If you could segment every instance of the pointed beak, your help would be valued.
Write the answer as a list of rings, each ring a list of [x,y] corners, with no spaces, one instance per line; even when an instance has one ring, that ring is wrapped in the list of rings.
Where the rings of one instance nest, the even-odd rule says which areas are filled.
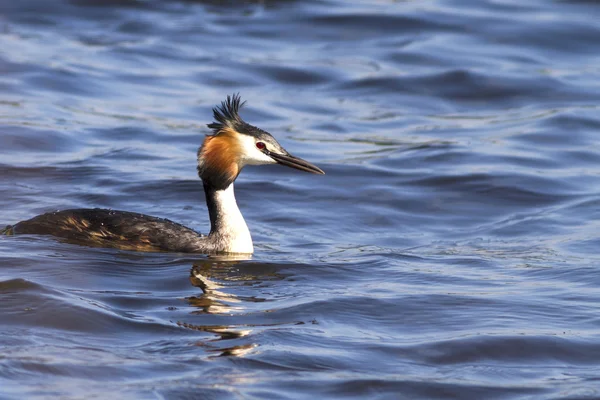
[[[278,162],[277,163],[300,170],[316,174],[325,174],[325,172],[316,166],[300,158],[293,156],[289,154],[281,155],[283,154],[277,154],[273,152],[269,152],[268,155]]]

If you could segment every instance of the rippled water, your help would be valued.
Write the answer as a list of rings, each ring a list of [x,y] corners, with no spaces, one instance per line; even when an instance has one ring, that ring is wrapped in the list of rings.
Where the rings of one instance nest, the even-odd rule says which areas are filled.
[[[369,398],[385,399],[600,398],[600,278],[598,272],[600,211],[600,112],[600,5],[593,1],[343,1],[325,0],[244,2],[129,0],[4,0],[0,10],[0,225],[14,223],[46,211],[80,207],[115,208],[166,217],[206,233],[208,222],[201,185],[196,176],[195,151],[208,131],[212,107],[235,91],[249,102],[241,116],[275,135],[288,150],[321,166],[328,175],[317,176],[275,166],[246,168],[236,185],[237,197],[254,237],[256,252],[251,260],[211,259],[199,255],[138,253],[76,246],[46,236],[0,237],[0,398]]]

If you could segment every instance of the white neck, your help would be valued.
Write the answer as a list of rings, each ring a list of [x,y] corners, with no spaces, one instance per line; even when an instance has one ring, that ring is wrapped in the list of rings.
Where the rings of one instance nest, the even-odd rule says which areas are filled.
[[[239,253],[253,253],[253,245],[251,235],[237,204],[234,193],[234,186],[233,183],[223,190],[217,190],[206,184],[204,185],[207,203],[211,224],[211,230],[208,239],[214,243],[217,251]]]

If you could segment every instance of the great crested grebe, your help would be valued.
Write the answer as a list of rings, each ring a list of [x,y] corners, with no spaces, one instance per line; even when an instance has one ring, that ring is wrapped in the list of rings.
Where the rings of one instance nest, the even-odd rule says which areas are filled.
[[[32,234],[53,235],[71,240],[79,244],[139,251],[162,251],[204,253],[253,253],[253,244],[249,230],[236,202],[233,184],[243,167],[249,165],[280,164],[316,174],[325,174],[321,169],[302,159],[291,155],[268,133],[243,121],[238,112],[242,105],[239,95],[233,95],[212,110],[215,121],[207,126],[213,130],[213,135],[207,135],[197,154],[197,171],[203,183],[211,226],[210,232],[206,237],[193,230],[169,220],[136,213],[104,209],[74,209],[47,213],[5,228],[4,234]]]

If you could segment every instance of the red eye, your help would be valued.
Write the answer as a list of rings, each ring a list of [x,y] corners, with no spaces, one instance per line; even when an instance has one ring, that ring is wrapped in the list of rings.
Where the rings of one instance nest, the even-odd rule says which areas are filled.
[[[262,142],[256,142],[256,147],[261,150],[264,149],[265,149],[266,145]]]

